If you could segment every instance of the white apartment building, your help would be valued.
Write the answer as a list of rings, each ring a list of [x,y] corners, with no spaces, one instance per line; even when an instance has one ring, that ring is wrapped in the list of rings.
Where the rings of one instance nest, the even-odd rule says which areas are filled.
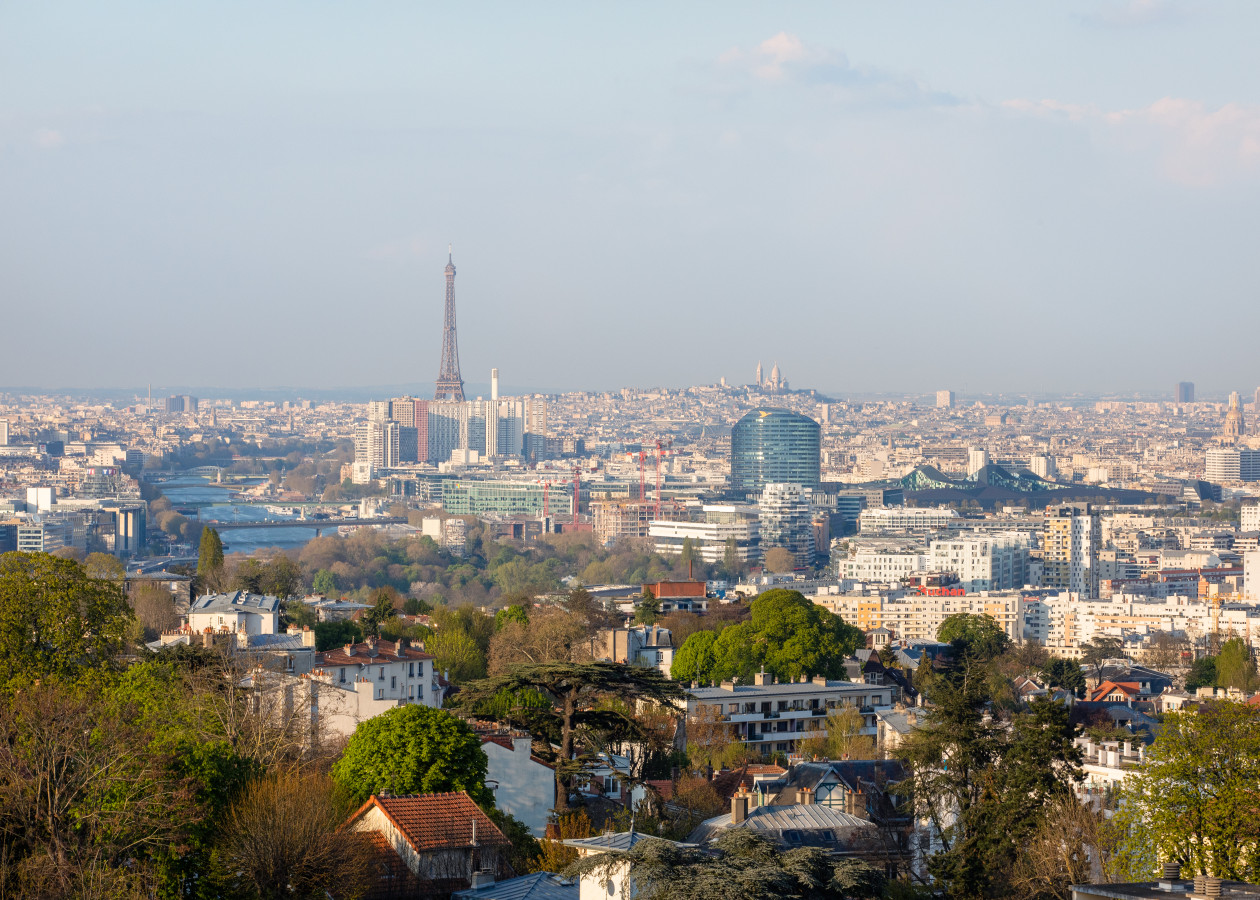
[[[806,567],[813,564],[816,553],[815,539],[810,504],[811,490],[795,483],[769,483],[763,488],[759,501],[759,526],[763,552],[776,547],[788,549],[793,553],[797,566]]]
[[[984,591],[998,591],[1018,589],[1027,583],[1028,565],[1028,540],[1026,534],[1012,532],[980,535],[962,535],[945,540],[934,541],[930,544],[927,563],[927,571],[952,573],[958,577],[960,587],[969,594]]]
[[[1210,634],[1215,626],[1224,634],[1236,634],[1250,639],[1253,646],[1260,646],[1260,607],[1249,603],[1222,602],[1217,611],[1211,602],[1194,597],[1176,596],[1161,598],[1119,594],[1109,599],[1087,599],[1075,594],[1065,593],[1047,597],[1027,599],[1024,604],[1024,638],[1040,642],[1054,655],[1068,657],[1079,655],[1080,645],[1100,636],[1152,635],[1164,631],[1197,638]]]
[[[1255,531],[1260,531],[1260,504],[1251,503],[1242,505],[1240,512],[1240,530],[1244,532]]]
[[[875,707],[891,706],[894,687],[828,680],[822,677],[792,682],[778,683],[765,673],[755,675],[754,685],[739,685],[729,681],[715,687],[693,687],[688,691],[687,718],[689,724],[701,718],[733,725],[735,737],[755,752],[765,755],[775,752],[792,753],[796,751],[798,741],[811,736],[824,727],[828,712],[847,706],[857,707],[864,718],[863,733],[875,737],[877,733]]]
[[[960,613],[991,616],[1013,642],[1023,641],[1025,632],[1025,599],[1020,594],[1012,592],[986,592],[956,596],[929,596],[893,591],[856,594],[824,594],[811,597],[812,602],[823,607],[864,631],[882,627],[891,630],[899,640],[916,640],[935,641],[940,624],[948,617]]]
[[[849,557],[838,562],[838,573],[843,578],[857,581],[887,584],[898,583],[905,576],[927,570],[929,557],[922,551],[861,548],[850,553]]]
[[[959,516],[956,510],[944,508],[894,507],[887,507],[864,510],[859,515],[859,529],[861,533],[888,531],[925,531],[956,526],[959,520]]]

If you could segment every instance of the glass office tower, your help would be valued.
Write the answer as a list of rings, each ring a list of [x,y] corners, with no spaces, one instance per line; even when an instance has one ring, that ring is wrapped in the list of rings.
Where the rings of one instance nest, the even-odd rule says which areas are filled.
[[[770,483],[789,483],[817,489],[820,482],[820,457],[821,429],[819,424],[808,417],[783,409],[766,408],[752,411],[735,424],[732,433],[731,457],[732,489],[737,495],[758,494]]]

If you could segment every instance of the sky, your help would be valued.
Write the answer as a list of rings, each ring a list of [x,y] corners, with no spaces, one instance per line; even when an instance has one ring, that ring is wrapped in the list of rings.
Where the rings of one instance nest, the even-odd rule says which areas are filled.
[[[1260,201],[1260,84],[1254,60],[1260,5],[1253,2],[816,2],[562,3],[286,2],[114,3],[0,3],[0,386],[95,387],[210,385],[231,388],[430,384],[439,370],[447,245],[454,245],[462,377],[483,384],[497,365],[505,393],[751,382],[757,362],[778,363],[792,387],[830,392],[1171,392],[1174,381],[1196,381],[1200,395],[1255,388],[1260,377],[1246,334],[1257,334]]]

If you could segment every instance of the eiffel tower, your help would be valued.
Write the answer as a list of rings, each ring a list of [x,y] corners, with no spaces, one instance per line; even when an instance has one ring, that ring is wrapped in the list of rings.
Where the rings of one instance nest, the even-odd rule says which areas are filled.
[[[445,268],[446,284],[444,331],[441,366],[436,383],[435,400],[447,400],[464,401],[463,381],[460,372],[458,353],[454,291],[455,267],[448,247],[448,263]]]

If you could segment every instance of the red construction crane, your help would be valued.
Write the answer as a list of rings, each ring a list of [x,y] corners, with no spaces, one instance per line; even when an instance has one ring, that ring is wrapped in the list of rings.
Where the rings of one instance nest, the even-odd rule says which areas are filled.
[[[545,519],[549,516],[549,489],[551,485],[551,482],[546,480],[539,480],[538,483],[542,484],[544,488],[544,508],[543,513]]]

